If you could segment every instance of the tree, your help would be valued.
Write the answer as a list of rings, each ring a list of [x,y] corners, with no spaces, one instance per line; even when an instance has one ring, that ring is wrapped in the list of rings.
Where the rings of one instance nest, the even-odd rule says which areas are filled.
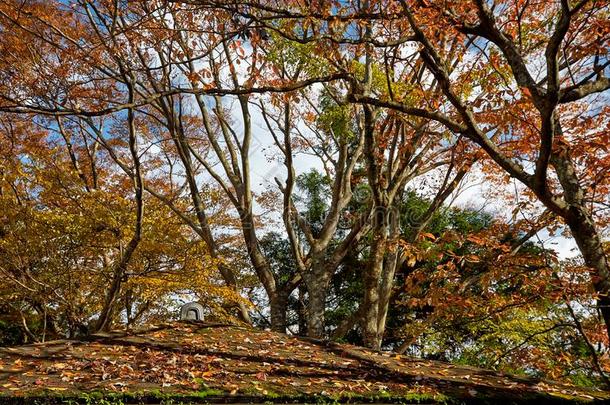
[[[0,293],[8,314],[16,319],[30,340],[42,340],[54,337],[87,333],[99,329],[102,318],[106,327],[125,321],[130,326],[142,323],[156,312],[166,313],[163,305],[172,305],[176,293],[189,292],[202,295],[207,290],[208,297],[205,301],[210,308],[220,306],[219,302],[237,299],[218,285],[216,267],[205,248],[165,206],[154,200],[146,199],[149,214],[141,217],[141,238],[128,261],[124,258],[134,234],[133,224],[138,217],[132,179],[122,175],[108,155],[90,145],[78,126],[65,122],[58,126],[49,126],[54,120],[32,122],[14,117],[4,116],[3,120],[1,164],[3,175],[0,185],[0,202],[3,208],[0,236],[0,271],[6,281]],[[129,145],[116,146],[126,157],[130,156]],[[193,262],[202,259],[199,265]]]
[[[588,164],[607,161],[607,153],[597,147],[600,137],[606,136],[587,124],[598,125],[607,119],[605,115],[592,115],[583,120],[576,118],[587,111],[587,106],[579,101],[610,88],[610,82],[603,74],[609,63],[599,62],[604,50],[606,21],[603,3],[582,1],[572,5],[567,1],[543,10],[545,6],[504,2],[491,6],[481,0],[445,8],[436,5],[416,7],[402,0],[400,6],[426,67],[439,84],[451,110],[435,119],[479,145],[496,164],[527,187],[542,204],[563,220],[577,243],[586,263],[591,269],[591,281],[598,295],[599,308],[610,332],[610,269],[600,233],[600,218],[595,207],[597,200],[589,185],[594,183],[606,188],[607,177]],[[485,64],[498,79],[480,82],[481,93],[472,102],[464,92],[464,84],[450,77],[443,45],[433,38],[433,31],[447,28],[458,37],[464,54],[473,47],[492,62]],[[536,80],[530,71],[532,67],[527,58],[543,62],[544,75],[542,80]],[[502,114],[500,123],[497,113],[505,108],[510,111],[518,108],[524,112],[513,117]],[[594,33],[578,29],[584,24],[599,26],[601,31]],[[581,160],[577,151],[584,151],[592,156],[592,160]],[[541,29],[541,39],[528,38],[535,29]],[[436,21],[439,25],[424,25],[423,20]],[[501,142],[505,138],[513,139],[516,145]],[[521,91],[508,90],[511,84]],[[430,110],[420,115],[430,116]],[[506,99],[499,96],[508,92]],[[466,72],[460,79],[468,77]]]
[[[4,210],[0,225],[0,270],[9,283],[0,289],[2,310],[30,341],[107,329],[118,323],[128,327],[168,317],[179,298],[200,299],[219,316],[294,331],[314,337],[344,338],[377,349],[390,346],[422,355],[500,367],[531,369],[563,378],[585,375],[570,367],[570,375],[557,374],[555,343],[592,378],[603,378],[610,317],[610,272],[604,239],[609,225],[608,88],[608,1],[600,0],[537,2],[519,0],[310,2],[188,0],[180,1],[9,1],[0,2],[0,203]],[[495,198],[512,208],[490,216],[450,206],[463,179],[470,173],[483,175]],[[574,237],[583,261],[560,262],[541,244],[529,243],[543,231]],[[261,185],[259,162],[266,162]]]

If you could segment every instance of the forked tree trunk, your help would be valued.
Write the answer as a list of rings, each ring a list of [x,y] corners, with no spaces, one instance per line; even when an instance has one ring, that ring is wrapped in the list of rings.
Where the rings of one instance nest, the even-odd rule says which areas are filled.
[[[122,272],[115,272],[112,282],[111,286],[107,293],[102,310],[96,324],[95,330],[99,332],[100,331],[104,331],[109,329],[111,325],[112,315],[114,311],[121,287],[122,283]]]

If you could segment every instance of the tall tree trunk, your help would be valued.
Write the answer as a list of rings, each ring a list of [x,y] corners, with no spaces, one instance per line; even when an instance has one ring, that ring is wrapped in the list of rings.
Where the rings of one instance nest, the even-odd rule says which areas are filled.
[[[306,282],[308,293],[307,320],[307,336],[315,338],[323,338],[325,333],[325,317],[326,301],[330,279],[328,272],[324,267],[314,265],[312,272],[306,277]]]
[[[297,305],[298,327],[298,334],[304,337],[307,333],[307,306],[305,300],[306,292],[306,288],[303,284],[298,287],[298,301]]]
[[[241,296],[239,290],[234,272],[225,264],[221,263],[218,267],[222,277],[228,288],[229,288]],[[240,301],[231,304],[236,310],[238,319],[247,324],[251,326],[251,321],[249,312],[247,307],[245,303],[240,300]]]
[[[134,167],[132,179],[135,194],[136,208],[136,216],[133,235],[126,247],[124,251],[121,251],[120,257],[114,268],[112,284],[110,289],[107,294],[101,313],[96,325],[96,331],[106,330],[110,328],[113,314],[123,281],[126,276],[127,268],[142,238],[142,226],[144,211],[143,193],[144,183],[139,156],[136,131],[135,116],[134,110],[129,108],[127,117],[129,132],[129,148]],[[128,81],[125,73],[125,77],[129,93],[129,101],[134,102],[133,76]]]
[[[271,329],[280,332],[285,333],[286,329],[286,317],[287,293],[288,295],[293,291],[283,292],[278,286],[276,280],[268,261],[261,249],[255,228],[251,203],[248,203],[245,209],[239,209],[243,235],[248,251],[251,263],[266,293],[269,298],[271,314]]]
[[[572,206],[570,210],[570,214],[566,220],[568,226],[578,246],[586,265],[592,269],[592,277],[594,289],[597,294],[597,304],[606,325],[606,330],[610,337],[610,266],[600,237],[595,227],[593,220],[587,210],[581,207],[576,207]]]
[[[561,213],[574,238],[587,266],[593,270],[591,275],[593,287],[598,296],[597,304],[606,325],[606,331],[610,337],[610,264],[592,215],[591,209],[586,206],[585,191],[582,186],[574,163],[567,148],[557,147],[551,156],[550,161],[556,171],[558,179],[562,186],[565,201],[567,205],[567,212]],[[555,132],[558,136],[563,137],[563,131],[559,120],[555,120]]]
[[[379,287],[379,298],[377,320],[377,325],[376,348],[380,349],[383,342],[383,337],[385,332],[388,310],[394,284],[394,278],[398,262],[399,251],[396,247],[394,250],[388,253],[385,259],[381,276],[381,281]]]
[[[287,323],[287,308],[288,298],[282,290],[281,292],[277,292],[272,296],[270,298],[270,308],[271,326],[271,330],[282,333],[286,333]]]
[[[371,256],[368,268],[366,269],[363,280],[364,284],[364,297],[363,301],[364,311],[362,322],[362,326],[364,345],[370,348],[379,349],[381,345],[381,340],[379,336],[378,324],[379,316],[380,292],[380,279],[382,274],[387,240],[386,229],[385,225],[381,225],[374,235],[374,240],[371,246]]]
[[[112,321],[112,317],[121,288],[122,284],[123,272],[117,269],[114,273],[110,288],[107,292],[103,307],[97,322],[95,329],[97,331],[104,331],[110,329]]]

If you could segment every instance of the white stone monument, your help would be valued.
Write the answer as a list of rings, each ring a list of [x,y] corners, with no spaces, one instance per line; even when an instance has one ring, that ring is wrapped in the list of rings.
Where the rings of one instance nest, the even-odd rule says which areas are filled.
[[[194,320],[199,321],[203,320],[204,310],[203,306],[196,302],[185,303],[181,308],[180,313],[180,320]]]

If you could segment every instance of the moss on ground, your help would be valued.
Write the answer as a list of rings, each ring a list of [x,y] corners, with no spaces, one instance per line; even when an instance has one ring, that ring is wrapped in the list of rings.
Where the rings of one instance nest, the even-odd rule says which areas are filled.
[[[378,392],[370,395],[352,394],[335,395],[311,394],[284,395],[277,392],[265,390],[265,394],[258,390],[254,389],[235,395],[231,395],[225,392],[207,387],[203,387],[200,391],[190,392],[170,392],[157,389],[130,393],[123,393],[96,391],[88,393],[64,393],[60,394],[41,391],[35,395],[23,397],[5,397],[0,399],[0,403],[10,405],[107,405],[155,404],[172,405],[227,403],[250,403],[267,404],[292,403],[321,405],[381,403],[394,404],[469,404],[484,405],[499,404],[498,397],[454,398],[441,394],[431,394],[414,392],[401,395],[395,395],[385,392]],[[547,404],[575,404],[594,403],[594,401],[587,401],[567,395],[560,394],[552,396],[542,396],[523,395],[522,397],[506,398],[500,403],[505,404],[521,404],[534,403],[538,405]]]

